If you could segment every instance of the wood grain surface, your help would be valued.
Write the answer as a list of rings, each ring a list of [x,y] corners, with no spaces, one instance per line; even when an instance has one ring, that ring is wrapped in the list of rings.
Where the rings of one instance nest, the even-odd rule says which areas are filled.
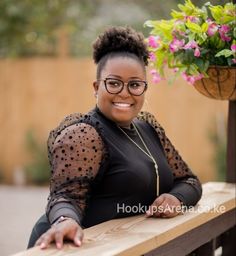
[[[223,216],[236,207],[235,194],[235,184],[218,182],[210,182],[203,185],[203,194],[202,198],[196,206],[183,214],[173,218],[167,219],[147,218],[143,215],[126,218],[112,220],[92,227],[84,230],[85,235],[83,243],[80,248],[76,247],[69,243],[64,245],[63,250],[57,250],[54,245],[44,251],[37,247],[16,254],[13,256],[50,256],[48,255],[63,256],[68,255],[73,256],[78,255],[82,256],[86,255],[95,256],[106,256],[117,255],[121,256],[140,255],[151,251],[173,240],[197,227],[206,223],[222,215]]]

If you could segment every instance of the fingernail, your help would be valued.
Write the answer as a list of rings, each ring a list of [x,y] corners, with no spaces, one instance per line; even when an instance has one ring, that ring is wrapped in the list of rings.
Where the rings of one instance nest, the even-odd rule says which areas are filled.
[[[46,248],[45,247],[45,243],[41,243],[40,245],[40,249]]]
[[[61,249],[61,243],[56,243],[57,248],[60,249]]]
[[[81,246],[81,241],[79,240],[77,240],[75,241],[77,246]]]

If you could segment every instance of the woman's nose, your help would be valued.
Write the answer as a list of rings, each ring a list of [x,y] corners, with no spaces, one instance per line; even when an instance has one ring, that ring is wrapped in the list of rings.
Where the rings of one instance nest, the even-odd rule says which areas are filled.
[[[128,89],[128,83],[124,83],[124,86],[122,90],[118,95],[122,96],[123,97],[129,97],[131,95]]]

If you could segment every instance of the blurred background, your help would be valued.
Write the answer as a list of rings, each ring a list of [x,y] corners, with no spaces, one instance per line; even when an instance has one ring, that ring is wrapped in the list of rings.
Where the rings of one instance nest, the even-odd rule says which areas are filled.
[[[44,210],[46,203],[50,170],[48,165],[46,141],[49,133],[66,115],[76,112],[85,113],[95,106],[95,100],[93,94],[92,83],[95,79],[96,69],[92,59],[92,43],[100,32],[110,25],[129,25],[148,36],[149,30],[143,26],[145,21],[151,19],[170,19],[170,11],[183,1],[171,0],[164,1],[150,0],[121,0],[8,0],[0,0],[0,122],[1,126],[0,141],[0,226],[4,227],[0,232],[0,247],[1,255],[8,255],[14,252],[25,249],[30,230],[34,222]],[[165,80],[158,84],[153,84],[149,75],[149,88],[144,109],[152,112],[164,127],[167,134],[184,159],[203,182],[219,180],[224,180],[225,175],[226,133],[228,102],[209,99],[199,93],[182,79],[177,79],[171,86]],[[211,0],[212,4],[223,4],[229,1]],[[191,0],[199,6],[206,2],[201,0]]]

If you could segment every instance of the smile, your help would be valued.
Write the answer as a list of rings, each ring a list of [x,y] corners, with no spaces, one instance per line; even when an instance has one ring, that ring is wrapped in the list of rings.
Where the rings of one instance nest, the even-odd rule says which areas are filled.
[[[129,107],[133,106],[133,104],[127,103],[113,102],[113,105],[120,108],[131,108]]]

